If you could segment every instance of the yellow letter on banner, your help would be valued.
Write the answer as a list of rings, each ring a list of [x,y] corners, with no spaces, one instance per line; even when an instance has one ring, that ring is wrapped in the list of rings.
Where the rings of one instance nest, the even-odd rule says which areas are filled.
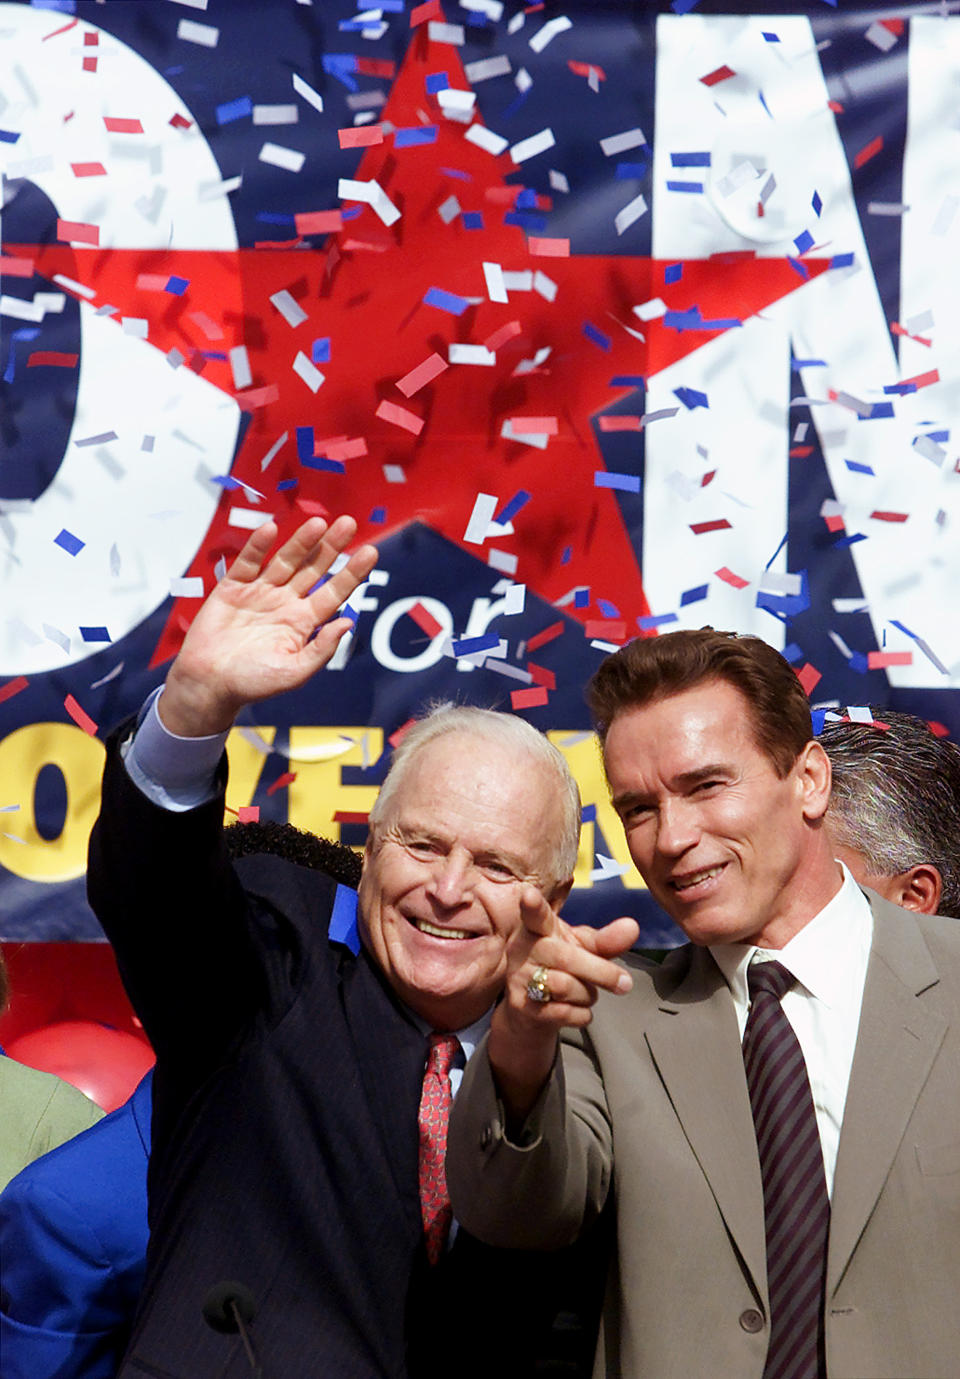
[[[301,726],[289,728],[289,752],[290,770],[296,773],[296,779],[288,787],[288,819],[291,824],[323,837],[340,841],[340,825],[332,821],[336,812],[368,813],[378,794],[378,785],[343,785],[341,775],[342,766],[360,766],[377,762],[383,751],[383,729],[378,727]]]
[[[589,821],[582,825],[574,887],[590,888],[594,884],[589,875],[596,865],[595,858],[598,826],[608,855],[628,869],[620,878],[623,885],[632,889],[645,889],[644,884],[629,855],[621,822],[610,802],[608,786],[604,775],[598,742],[594,734],[585,735],[573,731],[555,730],[547,733],[548,738],[562,753],[578,784],[583,806],[594,805],[596,810],[596,823]]]
[[[102,743],[73,724],[52,722],[28,724],[14,731],[0,742],[0,777],[5,791],[12,792],[1,803],[19,803],[20,810],[0,815],[0,864],[12,873],[27,880],[51,883],[69,881],[85,874],[88,839],[99,809],[101,776],[106,753]],[[48,841],[36,828],[34,804],[36,780],[42,768],[51,764],[61,771],[66,785],[67,805],[63,828],[57,838]],[[14,835],[20,842],[2,835]]]
[[[234,811],[251,803],[263,768],[276,734],[276,727],[258,726],[254,729],[234,727],[229,733],[226,744],[229,768],[226,804]],[[226,814],[225,823],[236,822],[232,815]],[[265,750],[259,750],[256,744],[257,739],[263,743]]]

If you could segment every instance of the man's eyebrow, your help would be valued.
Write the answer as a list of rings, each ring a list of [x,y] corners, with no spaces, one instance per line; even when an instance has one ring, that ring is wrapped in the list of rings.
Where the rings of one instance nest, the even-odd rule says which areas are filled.
[[[715,763],[677,774],[673,779],[673,784],[681,788],[689,788],[715,777],[727,777],[732,773],[729,764]],[[651,808],[651,796],[641,791],[625,791],[611,798],[611,802],[615,810],[620,811],[625,807],[638,805]]]

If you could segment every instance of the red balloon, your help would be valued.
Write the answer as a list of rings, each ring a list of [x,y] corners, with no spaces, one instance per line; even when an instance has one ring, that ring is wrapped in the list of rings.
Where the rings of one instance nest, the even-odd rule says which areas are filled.
[[[105,1111],[111,1111],[127,1100],[155,1060],[154,1054],[146,1042],[130,1034],[93,1021],[75,1020],[56,1023],[19,1036],[5,1049],[11,1057],[29,1066],[55,1074],[77,1087]]]

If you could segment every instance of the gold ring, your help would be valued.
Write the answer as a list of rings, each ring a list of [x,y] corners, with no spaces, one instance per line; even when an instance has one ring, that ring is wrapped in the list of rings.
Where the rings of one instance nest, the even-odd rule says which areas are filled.
[[[535,1003],[542,1004],[548,1003],[552,998],[548,982],[549,972],[545,966],[537,966],[527,984],[526,991],[528,999]]]

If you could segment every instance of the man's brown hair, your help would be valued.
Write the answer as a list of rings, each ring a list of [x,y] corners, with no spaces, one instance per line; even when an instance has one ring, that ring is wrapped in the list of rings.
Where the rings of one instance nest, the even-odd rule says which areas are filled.
[[[605,659],[587,686],[587,701],[602,743],[613,720],[620,714],[715,680],[727,682],[741,693],[748,705],[755,742],[771,761],[779,777],[786,777],[812,734],[810,706],[798,678],[786,660],[760,638],[707,629],[688,629],[650,638],[638,638]]]

